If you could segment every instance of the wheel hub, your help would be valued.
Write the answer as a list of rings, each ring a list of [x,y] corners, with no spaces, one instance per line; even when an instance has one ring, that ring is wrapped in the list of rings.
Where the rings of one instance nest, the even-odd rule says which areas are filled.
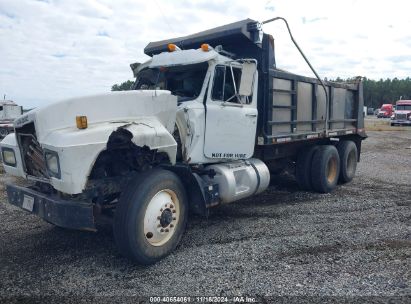
[[[329,161],[327,168],[327,180],[329,183],[333,183],[337,177],[337,161],[335,158],[331,158]]]
[[[167,227],[171,223],[173,219],[173,215],[171,210],[169,209],[165,209],[162,213],[160,217],[160,224],[163,228]]]
[[[155,194],[150,201],[145,212],[144,223],[144,233],[147,241],[154,246],[161,246],[171,239],[179,223],[180,209],[179,201],[175,192],[169,189],[164,189]]]

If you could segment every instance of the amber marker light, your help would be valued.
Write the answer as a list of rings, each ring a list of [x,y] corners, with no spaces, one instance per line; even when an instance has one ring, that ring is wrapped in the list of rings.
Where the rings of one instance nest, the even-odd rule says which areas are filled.
[[[168,48],[169,52],[173,52],[176,51],[181,50],[177,45],[170,43],[169,45],[168,43]]]
[[[204,43],[204,44],[201,45],[202,52],[203,51],[207,52],[211,49],[210,48],[209,44]]]
[[[87,120],[87,116],[76,116],[76,124],[78,129],[86,129],[88,126]]]

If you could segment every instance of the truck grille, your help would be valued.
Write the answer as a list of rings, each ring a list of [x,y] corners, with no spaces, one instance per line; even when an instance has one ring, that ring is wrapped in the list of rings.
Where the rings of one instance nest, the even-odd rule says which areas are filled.
[[[49,178],[44,158],[43,150],[37,140],[34,123],[30,123],[25,125],[20,128],[16,128],[16,133],[22,158],[24,170],[29,175],[42,178]]]
[[[407,114],[401,114],[403,113],[399,114],[401,113],[397,114],[396,113],[395,118],[401,120],[406,120],[407,118]]]

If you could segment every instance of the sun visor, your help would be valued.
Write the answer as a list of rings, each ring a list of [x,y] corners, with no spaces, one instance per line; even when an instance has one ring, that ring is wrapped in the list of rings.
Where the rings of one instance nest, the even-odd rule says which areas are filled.
[[[218,56],[218,53],[214,51],[205,52],[200,49],[195,50],[191,49],[190,50],[186,50],[170,52],[164,52],[153,56],[151,61],[149,65],[150,68],[156,67],[167,66],[184,65],[195,64],[205,62],[214,59]]]

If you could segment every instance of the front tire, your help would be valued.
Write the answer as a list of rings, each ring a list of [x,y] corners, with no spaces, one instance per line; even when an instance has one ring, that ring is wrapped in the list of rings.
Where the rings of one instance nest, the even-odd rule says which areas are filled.
[[[177,175],[169,171],[160,169],[154,169],[141,174],[137,179],[130,182],[122,194],[115,212],[114,225],[114,235],[116,243],[120,253],[141,264],[152,264],[163,258],[176,248],[181,239],[185,229],[188,215],[188,205],[185,191],[183,185]]]

